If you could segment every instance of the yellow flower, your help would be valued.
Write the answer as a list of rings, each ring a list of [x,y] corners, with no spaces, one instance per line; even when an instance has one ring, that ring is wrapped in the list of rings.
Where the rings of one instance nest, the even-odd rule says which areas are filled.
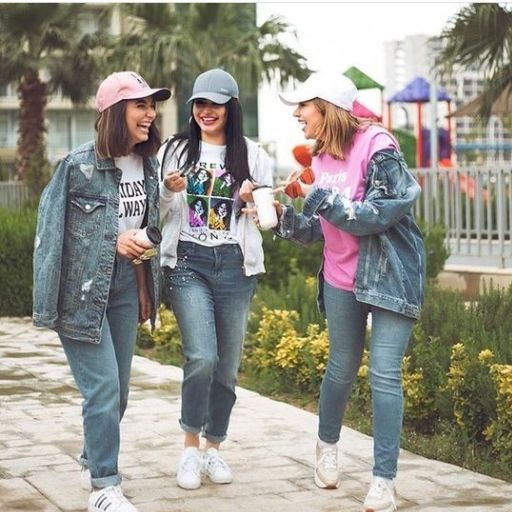
[[[494,355],[492,351],[488,349],[484,349],[479,353],[478,358],[481,363],[489,365],[494,358]]]

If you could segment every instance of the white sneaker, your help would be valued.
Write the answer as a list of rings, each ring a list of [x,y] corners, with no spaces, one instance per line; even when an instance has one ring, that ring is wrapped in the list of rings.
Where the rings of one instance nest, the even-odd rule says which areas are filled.
[[[222,458],[216,448],[211,447],[204,453],[203,457],[202,472],[207,475],[212,482],[218,484],[227,484],[233,482],[233,475],[231,470],[227,464]]]
[[[120,485],[111,486],[92,492],[89,498],[88,505],[88,512],[138,512],[135,506],[133,506],[123,494]]]
[[[375,476],[373,476],[369,491],[364,502],[363,508],[364,512],[395,512],[397,509],[395,499],[396,492],[393,480]]]
[[[339,475],[338,462],[337,445],[330,445],[321,447],[317,441],[316,452],[316,464],[314,472],[314,477],[315,483],[318,487],[326,489],[336,489],[339,485]]]
[[[183,489],[192,490],[199,488],[201,484],[201,459],[199,449],[195,447],[186,447],[181,456],[177,472],[177,485]]]
[[[92,491],[91,478],[90,472],[88,468],[86,467],[82,467],[80,475],[80,480],[81,488],[85,490],[90,492]]]

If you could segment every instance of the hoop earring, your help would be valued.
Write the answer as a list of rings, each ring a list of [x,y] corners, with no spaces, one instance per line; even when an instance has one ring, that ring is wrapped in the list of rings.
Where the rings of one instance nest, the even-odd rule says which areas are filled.
[[[188,120],[189,125],[192,124],[193,118],[193,116],[190,116]]]

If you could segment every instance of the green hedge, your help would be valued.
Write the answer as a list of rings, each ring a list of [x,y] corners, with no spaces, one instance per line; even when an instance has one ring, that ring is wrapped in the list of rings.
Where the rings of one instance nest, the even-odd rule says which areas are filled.
[[[32,267],[33,244],[36,226],[37,212],[31,208],[20,212],[0,209],[0,284],[0,316],[26,316],[32,313]]]

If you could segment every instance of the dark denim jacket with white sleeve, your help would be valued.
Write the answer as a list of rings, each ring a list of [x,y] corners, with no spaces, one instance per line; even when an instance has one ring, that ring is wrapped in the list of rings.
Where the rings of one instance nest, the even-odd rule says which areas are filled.
[[[94,142],[89,142],[76,149],[61,161],[40,199],[37,228],[34,246],[33,293],[33,323],[37,326],[50,328],[65,336],[78,340],[99,343],[102,324],[107,304],[117,247],[119,216],[119,184],[122,174],[111,158],[102,159],[96,154]],[[147,224],[159,225],[159,192],[156,158],[144,158],[143,164],[147,201]],[[148,287],[153,304],[153,323],[159,295],[159,258],[155,257],[145,264]]]
[[[412,208],[420,193],[420,188],[409,170],[403,158],[396,150],[386,149],[375,153],[370,160],[364,196],[361,201],[351,201],[329,190],[316,188],[305,198],[302,213],[296,213],[293,206],[286,206],[280,223],[276,231],[279,236],[305,245],[323,239],[319,215],[339,229],[360,237],[359,251],[354,290],[357,300],[405,315],[415,319],[419,317],[424,294],[425,272],[425,251],[422,235],[414,220]],[[319,307],[323,312],[323,274],[320,268],[319,277]]]

